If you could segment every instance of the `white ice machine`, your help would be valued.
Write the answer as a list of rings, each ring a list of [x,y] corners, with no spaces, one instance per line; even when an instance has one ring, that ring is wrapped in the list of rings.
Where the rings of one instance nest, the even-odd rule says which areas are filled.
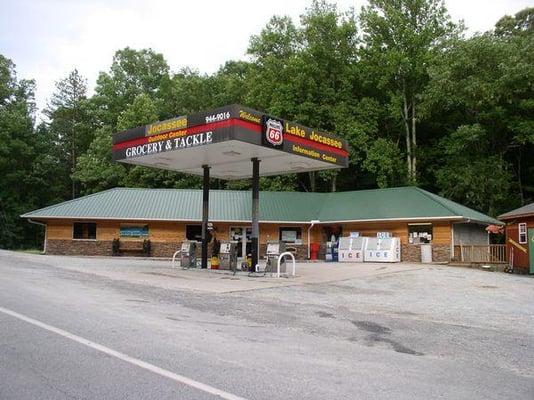
[[[364,251],[366,244],[368,238],[364,237],[341,237],[339,240],[338,262],[364,262]]]
[[[369,262],[400,262],[400,240],[398,237],[382,238],[372,238],[367,238],[367,244],[364,253],[364,261]]]

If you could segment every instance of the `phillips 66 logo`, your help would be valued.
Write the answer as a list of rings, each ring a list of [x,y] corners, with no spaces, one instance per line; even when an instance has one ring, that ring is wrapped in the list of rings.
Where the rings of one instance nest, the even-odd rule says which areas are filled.
[[[265,137],[268,142],[274,146],[280,146],[283,142],[283,126],[281,122],[277,120],[273,119],[268,119],[266,122],[265,133]]]

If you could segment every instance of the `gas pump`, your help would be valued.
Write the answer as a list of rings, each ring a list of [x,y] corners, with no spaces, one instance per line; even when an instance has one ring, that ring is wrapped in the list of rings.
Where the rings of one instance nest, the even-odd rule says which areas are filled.
[[[237,241],[221,241],[220,245],[219,258],[220,262],[219,269],[226,270],[231,270],[235,271],[237,269],[238,243]]]
[[[277,264],[279,256],[286,251],[286,246],[285,242],[281,241],[268,241],[267,246],[266,254],[267,260],[265,272],[277,272]],[[283,258],[280,263],[280,272],[285,274],[286,270],[286,264]]]
[[[198,242],[194,241],[182,241],[180,256],[181,254],[181,264],[182,268],[196,268],[196,250]]]

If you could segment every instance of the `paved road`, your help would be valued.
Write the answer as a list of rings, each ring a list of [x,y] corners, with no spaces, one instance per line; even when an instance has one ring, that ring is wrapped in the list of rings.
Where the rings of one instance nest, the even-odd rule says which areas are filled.
[[[64,257],[53,258],[0,251],[0,399],[217,399],[213,391],[220,390],[223,398],[276,399],[529,399],[534,399],[534,279],[451,267],[433,267],[342,281],[227,293],[215,293],[163,288],[128,280],[127,273],[113,279],[66,267],[88,261]],[[128,261],[120,260],[117,267],[127,269]]]

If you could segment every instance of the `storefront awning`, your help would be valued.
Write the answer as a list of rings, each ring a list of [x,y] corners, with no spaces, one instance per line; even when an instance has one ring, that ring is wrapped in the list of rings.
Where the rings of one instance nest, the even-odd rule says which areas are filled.
[[[251,177],[251,158],[261,159],[260,175],[265,176],[329,169],[343,168],[348,166],[348,145],[345,140],[332,134],[313,129],[291,122],[280,119],[240,105],[231,105],[204,112],[175,118],[124,131],[113,135],[113,160],[121,162],[200,175],[204,174],[202,166],[209,165],[211,177],[231,180]]]

